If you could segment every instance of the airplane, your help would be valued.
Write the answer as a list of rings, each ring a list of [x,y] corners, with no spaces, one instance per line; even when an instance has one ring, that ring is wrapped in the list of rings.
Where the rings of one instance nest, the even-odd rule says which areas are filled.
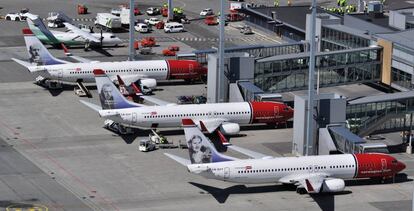
[[[225,103],[193,104],[179,105],[161,100],[151,96],[140,96],[145,100],[156,104],[156,106],[148,106],[128,101],[119,91],[102,69],[95,69],[93,72],[95,76],[97,88],[100,100],[101,106],[81,100],[82,103],[99,113],[100,117],[112,120],[130,127],[145,128],[175,128],[181,126],[181,119],[186,118],[190,118],[199,123],[202,122],[202,126],[205,131],[211,133],[218,129],[225,135],[231,135],[238,134],[240,130],[240,124],[254,124],[259,123],[276,124],[284,122],[293,117],[293,109],[281,102],[245,102]]]
[[[120,45],[124,42],[112,33],[90,33],[80,29],[77,27],[67,22],[63,23],[70,32],[64,32],[60,31],[50,30],[45,26],[43,22],[39,17],[35,16],[30,16],[27,20],[28,25],[30,29],[35,35],[42,43],[47,44],[60,48],[62,43],[66,46],[85,46],[85,48],[89,48],[90,46],[95,47],[112,46],[116,46]]]
[[[390,155],[379,153],[357,154],[348,154],[328,155],[274,158],[239,147],[234,149],[254,159],[240,159],[221,154],[215,148],[211,142],[197,127],[193,120],[189,119],[183,119],[182,122],[184,129],[186,141],[188,147],[190,160],[174,155],[167,153],[163,153],[168,157],[187,167],[188,171],[206,178],[220,180],[234,183],[249,184],[277,183],[288,184],[293,184],[297,186],[297,192],[302,194],[307,193],[336,192],[342,192],[345,188],[345,184],[344,180],[362,178],[391,178],[406,168],[405,164],[399,161]]]
[[[140,84],[145,87],[150,88],[155,88],[158,80],[183,79],[187,81],[196,80],[207,74],[207,69],[195,60],[155,60],[135,61],[105,62],[93,61],[80,57],[71,57],[82,62],[79,63],[73,63],[55,58],[33,34],[30,29],[24,28],[23,32],[27,50],[29,54],[30,58],[28,62],[14,58],[12,60],[25,67],[32,73],[37,72],[46,79],[57,80],[63,82],[74,82],[95,83],[93,72],[94,69],[104,69],[107,75],[116,83],[117,75],[121,75],[126,84],[130,84],[139,80]]]

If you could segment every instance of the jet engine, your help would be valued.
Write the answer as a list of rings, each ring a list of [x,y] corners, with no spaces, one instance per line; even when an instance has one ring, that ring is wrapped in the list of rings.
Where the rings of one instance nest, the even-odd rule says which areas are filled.
[[[345,187],[345,183],[344,180],[340,179],[327,179],[323,182],[321,192],[339,192],[343,191]]]
[[[157,83],[155,79],[141,79],[140,82],[141,85],[147,88],[155,88],[157,85]]]
[[[239,133],[240,132],[240,128],[239,124],[235,123],[222,123],[220,127],[220,131],[225,135],[234,135]]]

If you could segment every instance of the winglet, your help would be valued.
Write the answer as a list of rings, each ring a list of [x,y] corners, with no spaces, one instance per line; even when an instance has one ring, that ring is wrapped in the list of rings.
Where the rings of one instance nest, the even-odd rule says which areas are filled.
[[[202,121],[200,121],[200,125],[202,132],[208,132],[208,130],[205,125]]]
[[[61,43],[61,46],[64,51],[65,55],[70,56],[72,56],[72,52],[71,54],[68,49],[64,44],[65,43]]]
[[[28,28],[23,28],[22,31],[23,34],[26,35],[33,35],[33,32]]]
[[[230,143],[229,143],[227,138],[222,134],[220,130],[216,130],[221,142],[224,146],[228,146],[232,144]]]
[[[185,126],[193,126],[196,124],[192,121],[194,120],[188,119],[182,119],[182,125]]]
[[[102,76],[106,75],[104,71],[101,69],[94,69],[93,72],[95,76]]]
[[[313,187],[309,181],[308,179],[305,179],[306,184],[307,188],[306,188],[308,192],[314,192],[314,188]]]

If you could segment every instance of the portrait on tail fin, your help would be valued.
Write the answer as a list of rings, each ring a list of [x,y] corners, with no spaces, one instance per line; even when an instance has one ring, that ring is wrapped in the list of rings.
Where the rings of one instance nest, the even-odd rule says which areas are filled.
[[[39,53],[40,49],[35,47],[31,45],[28,50],[29,54],[30,54],[30,58],[29,59],[30,63],[37,63],[39,65],[43,65],[43,62],[42,61]]]
[[[202,138],[198,135],[194,135],[188,142],[190,158],[192,163],[198,164],[203,163],[211,163],[212,161],[212,151],[209,146],[203,144]]]
[[[99,94],[102,107],[102,108],[107,109],[113,109],[115,108],[115,104],[114,97],[112,93],[113,92],[111,84],[104,84]]]

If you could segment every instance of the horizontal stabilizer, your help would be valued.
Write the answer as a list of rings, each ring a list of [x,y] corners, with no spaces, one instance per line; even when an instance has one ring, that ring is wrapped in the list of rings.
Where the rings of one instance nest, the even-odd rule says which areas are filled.
[[[25,61],[14,58],[12,58],[12,60],[21,65],[25,67],[31,72],[36,72],[35,68],[36,66],[36,65]]]
[[[192,163],[191,162],[191,161],[187,159],[185,159],[181,157],[173,155],[168,153],[164,153],[165,155],[179,163],[184,166],[186,166]]]
[[[92,109],[98,112],[101,110],[103,109],[99,106],[95,104],[91,103],[81,100],[80,101],[80,102]]]
[[[227,145],[228,148],[238,152],[246,155],[250,157],[256,159],[260,159],[266,158],[270,157],[264,154],[247,149],[233,145]]]

